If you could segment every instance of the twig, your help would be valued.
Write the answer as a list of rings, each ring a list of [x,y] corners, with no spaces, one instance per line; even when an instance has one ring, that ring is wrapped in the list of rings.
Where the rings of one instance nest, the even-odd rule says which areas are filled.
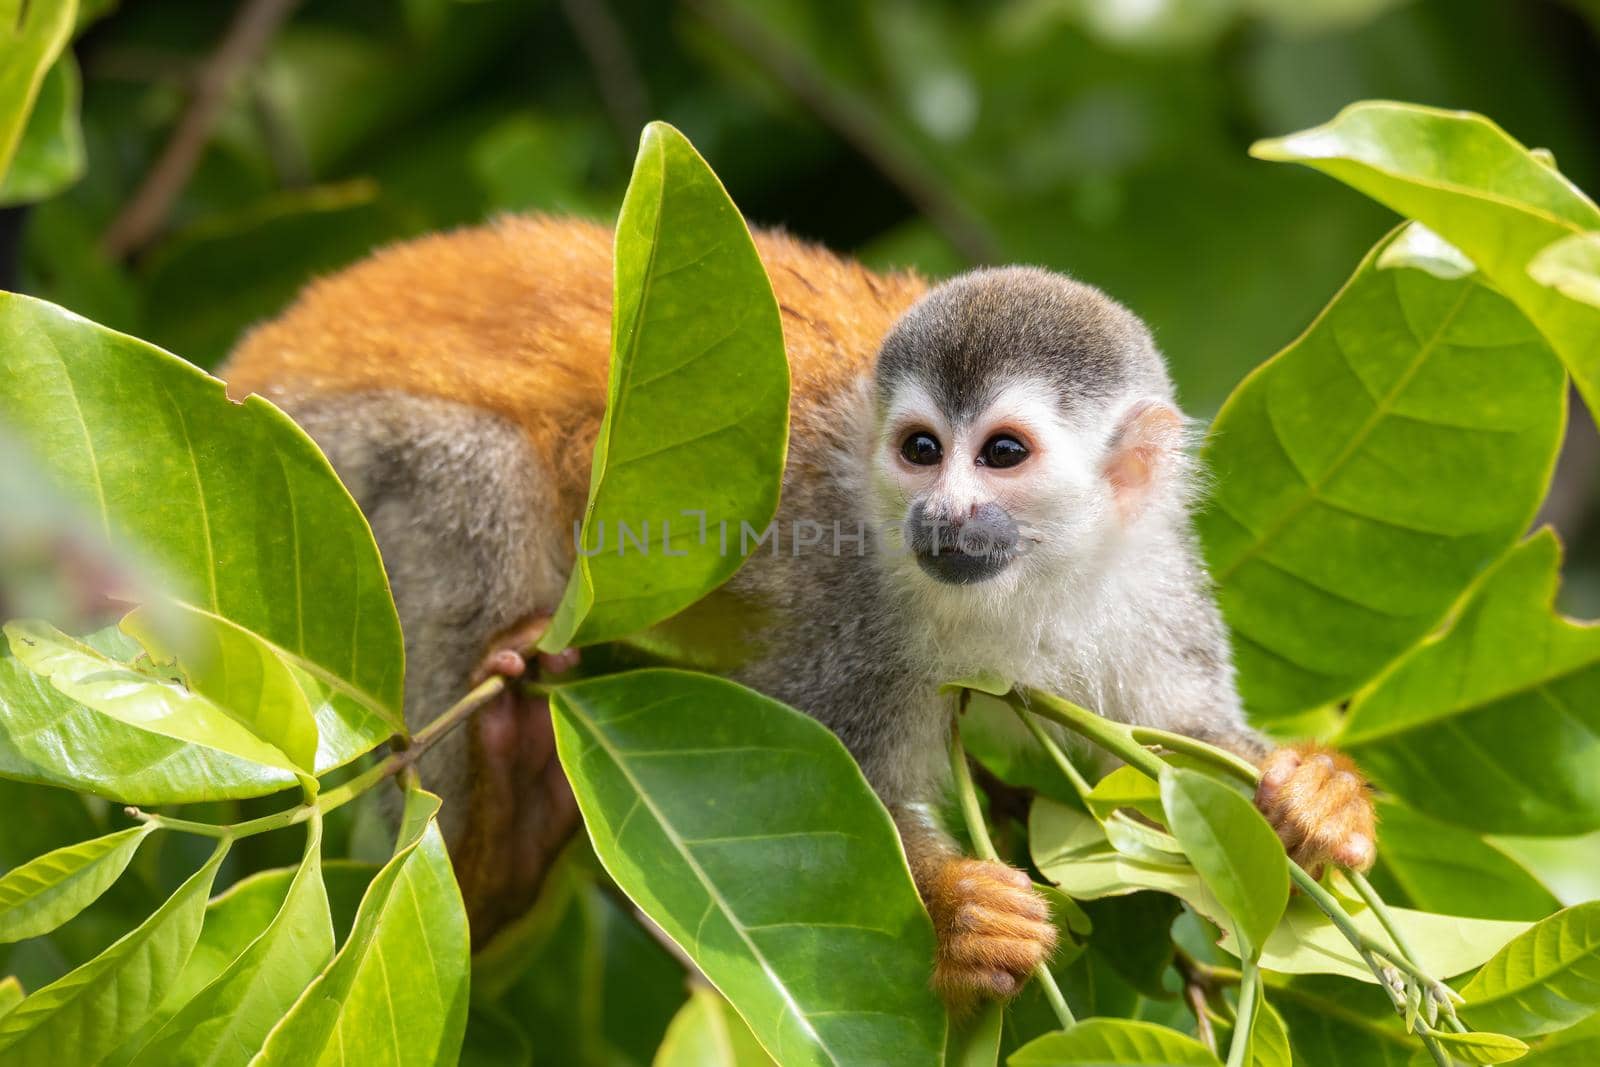
[[[1210,998],[1217,985],[1208,967],[1200,963],[1180,947],[1175,947],[1173,963],[1182,980],[1185,999],[1195,1017],[1197,1034],[1202,1043],[1215,1055],[1218,1049],[1215,1031],[1209,1015]]]
[[[991,861],[999,860],[981,811],[957,724],[952,723],[950,750],[950,762],[958,799],[968,832],[979,857]],[[1069,1029],[1076,1025],[1076,1020],[1046,963],[1041,961],[1035,968],[1035,976],[1063,1029]]]
[[[241,72],[255,62],[299,0],[246,0],[238,11],[215,52],[198,69],[191,99],[159,156],[133,196],[102,235],[101,250],[111,260],[121,260],[145,246],[164,224],[176,199],[190,179],[223,112],[231,90]]]
[[[715,28],[878,169],[935,225],[961,254],[974,263],[990,263],[1000,259],[998,243],[984,222],[934,178],[930,167],[874,109],[820,74],[803,54],[772,33],[740,6],[716,0],[688,0],[687,6]]]
[[[1047,734],[1034,716],[1027,713],[1019,707],[1013,706],[1013,710],[1033,735],[1037,742],[1071,785],[1078,797],[1087,804],[1092,787],[1053,738]]]
[[[562,0],[562,9],[594,73],[602,101],[614,125],[626,141],[632,141],[649,118],[651,109],[648,92],[621,27],[607,0]]]
[[[124,809],[129,817],[154,824],[162,828],[213,837],[238,839],[294,825],[337,808],[365,792],[384,778],[414,774],[414,766],[421,756],[480,709],[504,692],[507,682],[502,676],[494,676],[482,682],[412,737],[408,745],[341,784],[322,793],[313,800],[253,820],[231,825],[202,823],[145,811],[131,806]]]

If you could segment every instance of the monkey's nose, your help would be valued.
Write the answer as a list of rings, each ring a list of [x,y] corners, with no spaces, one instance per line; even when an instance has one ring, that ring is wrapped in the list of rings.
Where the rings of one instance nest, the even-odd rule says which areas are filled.
[[[996,575],[1015,558],[1019,537],[1017,525],[1006,510],[992,501],[972,506],[967,516],[958,521],[914,510],[908,541],[924,571],[939,580],[954,584],[970,584]]]

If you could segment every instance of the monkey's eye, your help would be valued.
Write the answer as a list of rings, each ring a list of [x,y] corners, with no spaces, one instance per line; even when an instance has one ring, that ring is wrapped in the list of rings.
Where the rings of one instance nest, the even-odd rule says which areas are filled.
[[[938,465],[942,457],[942,449],[937,439],[932,435],[924,431],[918,431],[909,435],[902,444],[900,451],[903,458],[911,464],[922,466]]]
[[[998,468],[1009,468],[1020,464],[1029,454],[1028,449],[1017,439],[1009,435],[999,434],[989,439],[984,445],[979,457],[980,465]]]

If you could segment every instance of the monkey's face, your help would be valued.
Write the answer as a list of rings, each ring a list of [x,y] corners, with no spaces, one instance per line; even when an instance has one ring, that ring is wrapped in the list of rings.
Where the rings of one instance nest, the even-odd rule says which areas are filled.
[[[1020,606],[1013,592],[1038,601],[1105,570],[1108,554],[1125,544],[1152,502],[1181,501],[1181,462],[1181,417],[1172,405],[1164,367],[1139,319],[1098,291],[1047,271],[1013,268],[975,272],[939,286],[907,313],[885,341],[879,356],[872,469],[876,518],[890,550],[903,562],[892,568],[902,582],[930,591],[954,586],[969,591],[952,604],[984,604],[1004,612]]]
[[[947,585],[1007,585],[1015,572],[1027,571],[1026,557],[1047,548],[1046,537],[1067,516],[1098,508],[1082,459],[1085,455],[1038,383],[1022,383],[999,390],[990,402],[970,414],[951,413],[938,404],[928,390],[912,383],[898,393],[883,420],[874,463],[881,520],[897,524],[904,552],[924,578]]]

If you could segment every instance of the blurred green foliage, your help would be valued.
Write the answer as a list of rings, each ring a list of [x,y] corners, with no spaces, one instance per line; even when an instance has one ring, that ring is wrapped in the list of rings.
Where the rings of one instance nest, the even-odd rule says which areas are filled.
[[[34,209],[25,231],[23,288],[209,365],[251,324],[279,307],[305,282],[396,238],[520,209],[614,215],[643,120],[660,117],[685,130],[754,221],[784,226],[877,263],[948,273],[978,256],[1051,265],[1106,287],[1151,321],[1194,411],[1208,414],[1246,370],[1293,337],[1387,225],[1384,211],[1327,181],[1247,159],[1252,139],[1314,124],[1355,98],[1395,98],[1491,113],[1523,142],[1550,146],[1579,186],[1600,187],[1600,157],[1589,131],[1600,95],[1593,73],[1600,55],[1583,6],[1544,0],[1013,0],[1009,3],[807,0],[560,3],[537,0],[324,0],[303,4],[236,84],[211,143],[155,239],[126,262],[106,262],[95,246],[168,137],[195,73],[225,32],[237,6],[204,0],[126,0],[79,38],[88,175],[65,195]]]

